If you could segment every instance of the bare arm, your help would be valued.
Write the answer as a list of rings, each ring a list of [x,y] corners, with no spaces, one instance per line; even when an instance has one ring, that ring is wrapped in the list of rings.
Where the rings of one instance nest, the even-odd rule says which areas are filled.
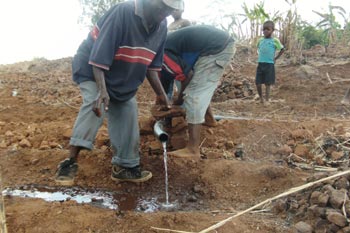
[[[275,58],[275,61],[284,53],[285,49],[284,48],[280,50],[278,54]]]
[[[184,95],[183,93],[186,88],[192,79],[193,77],[193,71],[190,71],[186,77],[184,81],[181,82],[181,89],[178,94],[178,96],[175,102],[173,103],[176,105],[182,105],[183,101],[184,101],[183,99]]]
[[[96,83],[98,89],[98,93],[93,109],[92,109],[96,115],[96,116],[100,117],[102,115],[101,110],[101,105],[104,104],[104,110],[107,111],[108,111],[108,107],[110,99],[106,88],[104,71],[101,69],[97,67],[93,66],[93,72]]]
[[[161,103],[165,105],[165,107],[169,109],[171,106],[164,89],[160,82],[158,73],[155,71],[147,71],[147,78],[152,88],[157,96],[157,100]]]

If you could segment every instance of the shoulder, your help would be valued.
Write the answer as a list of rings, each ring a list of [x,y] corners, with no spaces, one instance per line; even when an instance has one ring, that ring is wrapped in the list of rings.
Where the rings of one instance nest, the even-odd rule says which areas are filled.
[[[117,4],[112,7],[111,10],[114,13],[119,13],[117,14],[123,13],[127,15],[129,14],[134,15],[135,13],[135,5],[134,1],[126,1]]]
[[[281,43],[279,39],[276,37],[274,37],[272,38],[274,42]]]

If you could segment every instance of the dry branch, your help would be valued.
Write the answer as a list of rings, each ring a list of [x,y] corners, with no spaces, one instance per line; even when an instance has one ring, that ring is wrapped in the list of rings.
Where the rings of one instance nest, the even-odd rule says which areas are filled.
[[[238,213],[230,217],[223,220],[216,224],[196,233],[207,233],[216,229],[224,225],[235,218],[240,216],[253,210],[259,207],[263,206],[272,202],[273,201],[278,199],[303,190],[313,186],[313,185],[321,183],[325,181],[345,175],[350,174],[350,170],[348,170],[333,175],[328,177],[323,178],[319,180],[305,184],[301,186],[292,188],[285,192],[276,196],[266,200],[252,207]],[[160,231],[164,231],[182,233],[193,233],[195,232],[179,231],[161,228],[152,227],[150,228],[156,230]]]

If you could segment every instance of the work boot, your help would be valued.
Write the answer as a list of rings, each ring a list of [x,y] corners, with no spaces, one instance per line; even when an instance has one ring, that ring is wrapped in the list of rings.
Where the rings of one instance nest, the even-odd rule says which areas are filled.
[[[60,163],[57,168],[55,180],[58,183],[62,185],[67,185],[67,186],[75,184],[74,183],[74,179],[78,169],[78,166],[75,160],[76,159],[68,158],[60,162]]]
[[[118,165],[113,165],[112,168],[112,172],[111,179],[115,181],[121,182],[124,181],[137,183],[144,182],[152,178],[152,173],[149,171],[141,171],[140,165],[132,168],[128,168],[122,167]]]

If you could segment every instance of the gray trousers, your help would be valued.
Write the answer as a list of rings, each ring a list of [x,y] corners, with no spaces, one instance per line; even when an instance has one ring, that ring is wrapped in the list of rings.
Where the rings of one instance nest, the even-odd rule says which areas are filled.
[[[110,102],[108,112],[105,113],[103,109],[100,109],[103,113],[102,117],[98,118],[92,110],[94,102],[97,96],[97,87],[95,82],[91,81],[86,81],[79,84],[80,89],[83,99],[83,103],[81,107],[74,126],[72,136],[70,140],[70,145],[82,147],[91,150],[98,131],[102,124],[105,117],[106,116],[108,120],[108,131],[113,151],[112,164],[119,165],[125,167],[133,167],[139,165],[140,161],[139,147],[140,139],[138,121],[138,109],[135,97],[125,102]]]

